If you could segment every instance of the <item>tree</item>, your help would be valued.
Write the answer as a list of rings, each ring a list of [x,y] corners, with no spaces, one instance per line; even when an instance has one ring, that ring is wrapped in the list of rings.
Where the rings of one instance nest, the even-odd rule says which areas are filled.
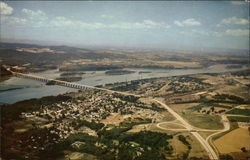
[[[211,107],[211,112],[214,112],[215,108],[213,107]]]
[[[241,148],[242,152],[247,152],[246,148],[244,147]]]
[[[234,160],[233,157],[227,154],[223,155],[222,155],[218,158],[221,160]]]

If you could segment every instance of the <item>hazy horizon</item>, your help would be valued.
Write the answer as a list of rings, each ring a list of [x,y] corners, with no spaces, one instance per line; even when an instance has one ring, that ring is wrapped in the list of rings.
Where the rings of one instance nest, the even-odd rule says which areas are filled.
[[[22,42],[38,44],[65,45],[83,47],[103,47],[126,48],[134,48],[194,50],[210,50],[222,49],[226,50],[235,49],[240,49],[249,50],[249,3],[243,1],[203,2],[155,1],[147,1],[143,2],[139,1],[134,2],[130,1],[108,2],[91,1],[85,2],[70,2],[64,1],[60,2],[10,1],[1,2],[1,41],[7,40],[11,42]]]

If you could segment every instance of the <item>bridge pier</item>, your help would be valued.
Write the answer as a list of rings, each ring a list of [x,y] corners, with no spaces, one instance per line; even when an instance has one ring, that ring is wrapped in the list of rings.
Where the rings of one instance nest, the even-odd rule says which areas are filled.
[[[83,85],[82,84],[78,84],[64,81],[51,79],[46,78],[33,75],[26,74],[15,72],[13,72],[11,71],[14,76],[18,77],[31,79],[36,80],[47,83],[48,82],[53,81],[55,85],[57,85],[67,87],[83,90],[92,89],[96,88],[95,87]]]

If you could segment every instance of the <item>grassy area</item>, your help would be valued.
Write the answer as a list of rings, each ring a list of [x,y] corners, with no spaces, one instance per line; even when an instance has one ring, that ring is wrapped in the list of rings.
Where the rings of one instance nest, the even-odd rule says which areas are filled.
[[[233,107],[225,105],[224,105],[213,103],[201,103],[197,105],[189,108],[188,109],[196,111],[200,110],[204,107],[218,107],[223,108],[230,109]]]
[[[210,135],[216,132],[208,132],[200,131],[199,134],[205,139]]]
[[[188,150],[187,146],[183,144],[179,139],[178,141],[178,136],[176,136],[178,135],[174,136],[172,140],[170,140],[171,147],[172,145],[173,147],[173,156],[172,154],[173,158],[172,156],[173,160],[175,158],[179,158],[179,159],[183,158],[183,154],[184,156],[188,151]]]
[[[170,107],[175,111],[180,114],[181,113],[185,110],[190,111],[189,108],[191,108],[195,106],[199,105],[199,103],[184,103],[180,104],[170,104],[169,107]]]
[[[174,116],[167,111],[161,112],[161,114],[164,115],[163,119],[162,120],[163,122],[168,121],[172,121],[176,119]]]
[[[212,137],[213,140],[219,139],[219,138],[232,131],[240,127],[238,125],[236,122],[230,122],[230,130],[226,132],[221,133]]]
[[[230,114],[234,114],[243,115],[250,116],[250,112],[249,109],[243,109],[235,108],[225,113]]]
[[[222,125],[220,116],[214,115],[198,114],[189,113],[185,113],[184,115],[183,113],[183,117],[187,120],[194,126],[199,128],[208,129],[222,129],[223,127],[223,123]]]
[[[192,157],[196,157],[196,160],[207,160],[209,159],[208,156],[207,152],[205,151],[203,147],[200,143],[192,134],[188,133],[185,134],[181,133],[182,135],[186,136],[187,140],[188,140],[192,147],[190,151],[188,159],[191,160]]]
[[[187,152],[183,154],[182,158],[185,159],[187,159],[189,155],[190,151],[192,148],[191,144],[187,141],[186,137],[182,135],[179,135],[178,138],[178,140],[182,142],[183,144],[187,146],[188,150]]]
[[[242,103],[246,103],[244,99],[240,97],[234,95],[224,94],[218,94],[214,96],[213,97],[213,98],[222,102],[232,102],[241,104]]]
[[[218,139],[214,141],[215,146],[218,148],[219,152],[225,154],[233,152],[242,152],[241,149],[243,147],[245,147],[248,151],[249,147],[249,141],[250,139],[248,129],[244,128],[238,128],[226,134]]]
[[[242,117],[232,116],[228,116],[228,119],[232,122],[250,122],[250,117]]]
[[[168,129],[185,129],[183,126],[174,124],[172,123],[162,123],[164,124],[160,124],[160,126],[165,128]]]
[[[97,133],[99,134],[97,135],[101,136],[101,135],[107,138],[114,139],[115,139],[121,135],[119,134],[121,134],[128,131],[132,129],[132,127],[136,125],[150,123],[151,121],[151,119],[141,119],[141,120],[130,122],[121,122],[119,126],[116,126],[111,129],[108,130],[105,128]]]

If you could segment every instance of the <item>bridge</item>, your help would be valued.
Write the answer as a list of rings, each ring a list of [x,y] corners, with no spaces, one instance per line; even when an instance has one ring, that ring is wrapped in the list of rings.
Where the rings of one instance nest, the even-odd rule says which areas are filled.
[[[118,93],[124,95],[132,95],[136,97],[140,97],[137,95],[131,94],[129,93],[116,91],[103,88],[100,88],[92,86],[81,84],[70,82],[59,80],[51,79],[35,75],[30,74],[26,74],[12,71],[8,67],[7,70],[11,72],[14,76],[18,77],[31,79],[36,80],[47,83],[52,83],[52,84],[61,86],[73,88],[83,90],[94,89],[104,91],[106,91],[110,93]]]
[[[103,90],[103,88],[99,88],[91,86],[80,84],[64,81],[60,80],[50,79],[44,77],[36,76],[38,75],[25,74],[17,72],[15,72],[11,71],[12,74],[17,77],[26,78],[37,80],[42,82],[49,83],[49,82],[54,84],[57,85],[73,88],[78,89],[84,90],[89,89],[99,89]]]
[[[197,139],[207,152],[210,159],[213,160],[217,160],[219,159],[213,148],[210,145],[208,141],[210,138],[211,137],[215,134],[221,133],[230,129],[229,125],[224,125],[225,128],[222,130],[211,135],[206,140],[194,129],[196,128],[192,126],[187,122],[178,114],[168,106],[165,104],[156,99],[152,99],[150,100],[158,103],[165,107],[169,112],[170,113],[185,126],[186,129]],[[131,94],[131,93],[115,91],[103,88],[100,88],[86,85],[69,82],[58,80],[50,79],[34,75],[21,73],[17,72],[14,72],[9,69],[6,69],[9,71],[15,76],[19,77],[32,79],[44,82],[46,83],[51,82],[56,85],[57,85],[74,88],[77,89],[85,90],[90,89],[95,89],[105,91],[112,93],[118,93],[124,95],[132,95],[138,97],[142,97],[139,95]]]

